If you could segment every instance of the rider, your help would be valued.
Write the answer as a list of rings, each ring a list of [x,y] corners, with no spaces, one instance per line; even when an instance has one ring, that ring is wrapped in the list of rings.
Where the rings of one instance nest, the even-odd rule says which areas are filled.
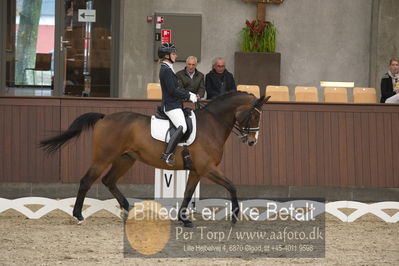
[[[171,43],[162,43],[158,50],[158,55],[161,64],[159,76],[162,92],[162,100],[161,107],[164,112],[169,118],[177,130],[171,136],[164,153],[160,158],[170,166],[175,165],[174,154],[177,145],[187,129],[185,118],[182,108],[183,108],[183,101],[189,100],[194,103],[197,102],[198,96],[182,88],[178,87],[178,79],[173,68],[177,55],[175,46]]]

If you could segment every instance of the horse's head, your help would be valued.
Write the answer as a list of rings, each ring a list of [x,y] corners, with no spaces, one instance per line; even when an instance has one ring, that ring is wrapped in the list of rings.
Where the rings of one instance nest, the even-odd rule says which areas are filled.
[[[239,108],[235,115],[236,117],[237,125],[236,127],[239,131],[241,136],[240,137],[241,141],[249,146],[253,146],[257,143],[259,132],[259,126],[261,115],[261,109],[263,104],[268,101],[270,97],[269,95],[266,99],[263,95],[262,97],[253,101],[249,106],[243,106]]]
[[[263,96],[259,99],[252,94],[240,91],[234,91],[222,95],[214,99],[205,106],[205,112],[210,115],[226,130],[230,129],[230,131],[225,134],[227,138],[231,131],[232,126],[233,128],[233,133],[239,136],[242,142],[250,146],[256,145],[259,132],[259,126],[262,106],[270,97]]]

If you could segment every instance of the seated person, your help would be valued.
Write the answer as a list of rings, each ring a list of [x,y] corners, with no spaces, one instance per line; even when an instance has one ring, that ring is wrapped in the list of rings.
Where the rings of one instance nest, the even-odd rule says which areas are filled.
[[[390,61],[389,72],[385,73],[381,80],[381,98],[380,102],[383,103],[394,103],[399,104],[399,60],[396,58],[392,58]]]
[[[197,58],[194,56],[189,56],[186,60],[186,68],[176,73],[177,76],[183,88],[195,94],[201,98],[204,98],[205,92],[204,77],[203,73],[202,73],[196,69],[197,65]]]
[[[212,70],[206,75],[205,82],[206,89],[207,95],[207,99],[211,99],[218,96],[226,93],[230,91],[236,91],[236,87],[235,82],[233,76],[230,72],[226,70],[225,63],[223,58],[218,57],[213,60],[212,66]]]

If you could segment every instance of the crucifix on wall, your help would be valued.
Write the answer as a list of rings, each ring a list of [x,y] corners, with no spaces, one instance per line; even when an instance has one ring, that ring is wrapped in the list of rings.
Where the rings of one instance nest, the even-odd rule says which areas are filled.
[[[283,3],[284,0],[241,0],[244,2],[253,2],[257,3],[257,20],[262,21],[266,21],[266,4],[279,4]]]

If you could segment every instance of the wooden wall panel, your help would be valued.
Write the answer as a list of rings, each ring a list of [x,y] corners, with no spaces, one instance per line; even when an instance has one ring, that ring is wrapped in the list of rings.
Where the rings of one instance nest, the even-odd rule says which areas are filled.
[[[325,186],[386,187],[399,187],[399,166],[394,159],[399,157],[399,139],[396,134],[399,130],[399,106],[379,104],[314,104],[292,103],[269,103],[263,107],[260,133],[258,143],[255,147],[245,147],[233,133],[227,140],[220,168],[233,183],[241,185]],[[52,156],[47,156],[36,146],[40,140],[65,130],[76,117],[87,112],[99,112],[107,114],[122,111],[131,111],[151,115],[160,101],[138,100],[55,97],[0,97],[0,182],[78,182],[88,169],[91,159],[91,131],[83,133],[77,141],[74,140]],[[118,183],[152,184],[154,172],[153,168],[138,162]]]
[[[377,138],[376,117],[377,113],[370,113],[369,116],[369,126],[368,130],[370,139],[369,140],[369,150],[368,148],[370,157],[368,157],[369,163],[370,175],[366,176],[366,180],[363,181],[366,187],[367,186],[372,186],[377,182],[374,182],[378,180],[378,160],[375,158],[377,153],[377,147],[381,141],[382,140]],[[364,175],[358,174],[359,178],[360,177]],[[359,180],[360,184],[361,180]]]
[[[399,147],[399,139],[398,135],[399,129],[399,112],[397,113],[392,113],[392,133],[394,137],[393,136],[392,142],[393,151],[397,156],[397,148],[394,147]],[[393,174],[392,187],[399,187],[399,177],[398,179],[399,173],[399,164],[398,164],[396,159],[395,158],[393,165]]]
[[[355,173],[355,167],[354,169],[356,155],[354,149],[355,136],[354,133],[355,130],[354,125],[354,114],[352,113],[345,113],[345,119],[346,132],[347,160],[347,171],[348,179],[352,179],[352,184],[354,184],[350,186],[356,186]],[[348,187],[350,185],[348,181],[347,183]]]
[[[384,126],[384,134],[385,138],[384,145],[385,171],[386,169],[385,176],[385,180],[383,180],[382,184],[386,184],[388,186],[392,186],[393,182],[393,167],[394,161],[392,161],[398,157],[394,158],[392,156],[394,153],[393,149],[398,149],[393,147],[393,138],[398,135],[396,131],[396,133],[392,132],[392,114],[384,114],[383,122]]]
[[[59,100],[55,99],[51,99],[45,100],[37,98],[22,99],[5,97],[0,99],[0,182],[59,182],[59,160],[58,153],[51,157],[47,157],[43,151],[37,148],[40,140],[45,137],[45,132],[54,131],[58,131],[60,126],[59,115]]]
[[[270,151],[274,156],[283,153],[281,143],[282,119],[291,120],[285,116],[280,116],[274,112],[283,113],[290,110],[293,116],[292,129],[287,127],[285,132],[292,132],[284,136],[285,143],[290,143],[290,138],[294,139],[292,146],[294,155],[289,161],[294,166],[293,177],[288,178],[289,182],[285,182],[284,169],[275,170],[270,178],[277,181],[272,185],[310,185],[333,186],[362,186],[395,187],[398,177],[397,166],[392,162],[399,152],[394,148],[397,141],[392,134],[398,126],[399,106],[375,105],[355,105],[351,104],[339,105],[312,104],[305,106],[298,104],[280,104],[275,106],[269,104],[264,107],[264,113],[269,112],[272,117],[280,117],[270,123],[275,127],[269,128],[272,137],[269,144],[275,147]],[[280,167],[282,158],[277,157],[272,164]],[[284,158],[289,159],[289,152],[286,151]]]

